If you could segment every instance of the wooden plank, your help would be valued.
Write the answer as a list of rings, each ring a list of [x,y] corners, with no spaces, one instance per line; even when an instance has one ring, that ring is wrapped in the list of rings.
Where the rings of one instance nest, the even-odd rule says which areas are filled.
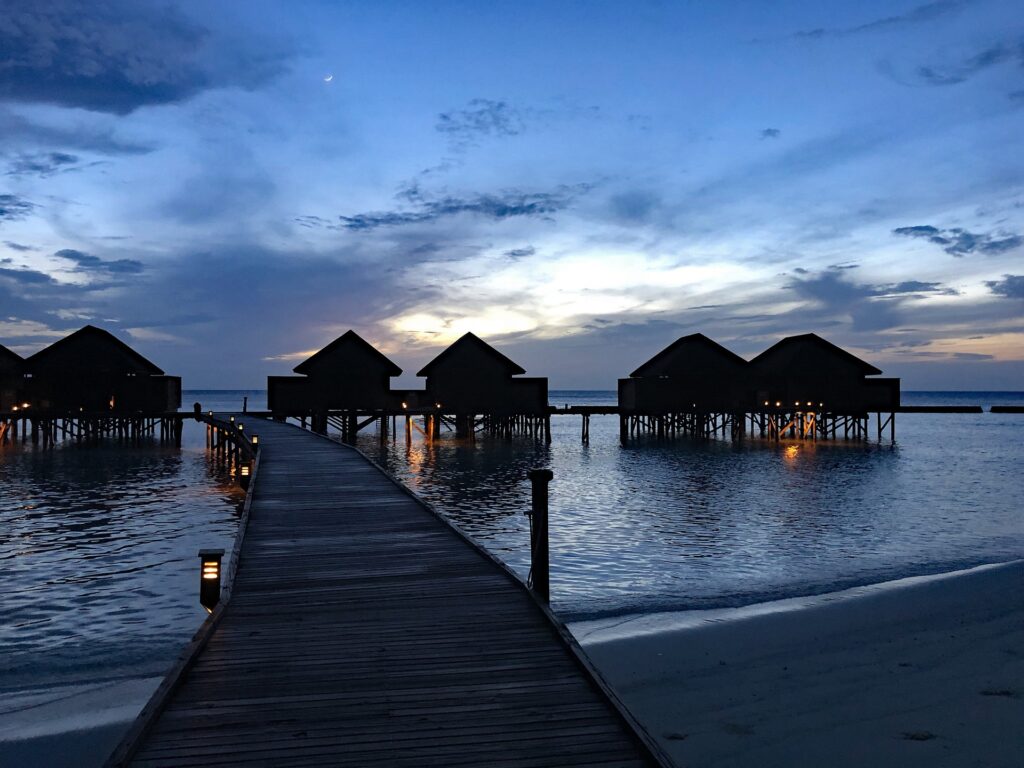
[[[244,765],[375,766],[482,765],[510,768],[530,766],[669,765],[620,711],[563,627],[537,603],[509,570],[355,451],[285,424],[263,422],[249,428],[260,434],[260,473],[250,487],[249,519],[228,604],[185,669],[180,669],[165,704],[138,740],[107,765],[174,766]]]

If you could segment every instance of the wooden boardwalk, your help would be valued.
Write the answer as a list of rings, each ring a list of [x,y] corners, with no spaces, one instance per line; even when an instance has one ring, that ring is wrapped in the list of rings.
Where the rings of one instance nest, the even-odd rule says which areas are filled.
[[[643,766],[664,761],[630,725],[578,658],[558,628],[518,582],[355,451],[288,425],[260,421],[246,430],[260,434],[261,458],[232,596],[219,624],[136,747],[132,766],[495,766]]]

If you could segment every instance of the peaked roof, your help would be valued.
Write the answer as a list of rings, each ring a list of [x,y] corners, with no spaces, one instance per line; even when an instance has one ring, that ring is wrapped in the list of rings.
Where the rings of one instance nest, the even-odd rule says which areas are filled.
[[[808,333],[784,338],[758,355],[749,363],[753,366],[757,366],[769,364],[776,358],[785,359],[798,357],[803,350],[814,349],[838,357],[852,363],[861,370],[864,375],[871,375],[882,374],[881,370],[836,345],[813,333]]]
[[[423,367],[416,376],[429,376],[434,368],[459,351],[467,349],[476,349],[491,357],[498,363],[505,367],[508,375],[516,375],[526,373],[524,369],[471,332],[467,332]]]
[[[382,353],[352,330],[349,330],[294,368],[295,373],[306,374],[315,369],[318,364],[334,359],[345,361],[348,356],[354,354],[360,354],[367,355],[384,366],[389,377],[400,376],[403,370]]]
[[[0,344],[0,367],[13,367],[18,366],[22,363],[23,359],[17,354]]]
[[[86,326],[44,348],[25,360],[27,367],[40,362],[44,362],[54,354],[85,340],[92,339],[101,343],[106,344],[128,356],[144,373],[151,375],[163,375],[163,370],[109,332],[103,329],[90,325]]]
[[[681,337],[662,350],[631,373],[631,377],[641,377],[650,374],[651,369],[655,368],[669,358],[677,354],[684,353],[689,348],[701,348],[723,357],[744,367],[747,363],[743,358],[701,333],[696,333]]]

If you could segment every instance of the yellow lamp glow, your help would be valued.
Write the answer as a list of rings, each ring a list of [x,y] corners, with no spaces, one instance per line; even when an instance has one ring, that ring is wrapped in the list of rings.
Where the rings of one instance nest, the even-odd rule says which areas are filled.
[[[201,562],[200,585],[200,602],[208,612],[212,612],[219,601],[221,590],[221,564],[224,553],[224,549],[205,549],[198,551]]]

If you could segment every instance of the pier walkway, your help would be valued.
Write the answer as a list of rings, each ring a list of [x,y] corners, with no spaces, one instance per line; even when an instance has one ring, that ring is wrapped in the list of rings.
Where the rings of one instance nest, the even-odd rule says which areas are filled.
[[[261,455],[231,598],[207,641],[130,748],[120,747],[121,758],[135,766],[495,766],[647,766],[665,761],[595,677],[567,634],[512,575],[448,526],[356,451],[287,424],[251,420],[245,431],[260,434]]]

